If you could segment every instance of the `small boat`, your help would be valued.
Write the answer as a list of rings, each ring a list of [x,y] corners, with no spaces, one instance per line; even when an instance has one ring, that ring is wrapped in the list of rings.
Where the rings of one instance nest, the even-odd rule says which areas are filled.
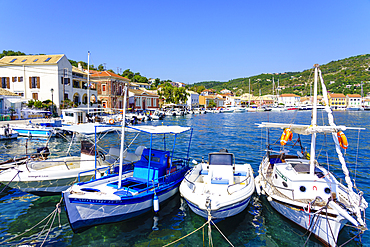
[[[53,127],[47,127],[39,124],[35,124],[31,122],[31,119],[28,124],[24,125],[12,125],[11,127],[13,130],[18,132],[20,136],[35,137],[45,137],[47,138],[51,136],[55,136],[57,132],[55,130]]]
[[[234,154],[227,152],[226,148],[218,152],[208,154],[208,162],[202,162],[193,167],[186,175],[180,186],[180,195],[185,198],[187,203],[193,212],[207,219],[210,215],[214,219],[223,219],[237,214],[244,210],[247,206],[255,189],[255,186],[252,168],[250,164],[235,164]]]
[[[96,176],[96,169],[104,168],[99,172],[104,173],[109,167],[104,161],[105,155],[97,151],[98,159],[94,159],[96,154],[94,144],[92,144],[88,141],[81,141],[81,156],[69,156],[50,159],[46,159],[47,156],[43,155],[33,157],[29,155],[26,160],[22,160],[16,161],[17,165],[15,167],[5,170],[0,173],[0,182],[9,186],[9,187],[18,189],[25,192],[37,195],[50,195],[59,194],[64,190],[65,190],[80,179],[80,181],[86,181]]]
[[[112,173],[97,179],[86,182],[82,182],[75,184],[62,193],[66,207],[67,216],[71,227],[74,232],[78,232],[95,225],[121,221],[130,218],[140,215],[150,210],[159,211],[159,204],[165,201],[177,193],[180,184],[185,174],[189,169],[189,153],[191,137],[191,133],[189,134],[190,138],[187,148],[180,153],[175,152],[175,145],[177,136],[182,133],[192,131],[190,127],[170,126],[142,126],[134,127],[130,126],[126,128],[136,131],[141,135],[150,135],[149,148],[143,148],[138,161],[132,162],[125,165],[123,159],[120,163],[118,174]],[[174,141],[174,145],[166,145],[165,142],[172,139]],[[154,137],[158,135],[159,139],[157,143]],[[173,148],[172,151],[166,149],[166,147]],[[123,145],[121,145],[121,154],[123,151]]]
[[[3,126],[0,129],[0,140],[5,140],[16,139],[18,137],[19,133],[8,126],[10,125],[8,124]]]
[[[314,96],[311,123],[306,125],[289,123],[260,123],[260,127],[285,129],[279,141],[281,146],[278,150],[276,145],[272,144],[267,146],[267,152],[259,168],[259,174],[255,179],[257,193],[265,195],[271,206],[288,219],[307,230],[308,236],[312,235],[328,246],[337,246],[337,240],[340,230],[349,223],[361,233],[366,230],[365,211],[368,205],[361,191],[357,187],[355,192],[341,148],[346,149],[348,145],[346,137],[342,131],[350,129],[360,130],[364,129],[336,125],[329,104],[326,87],[317,64],[315,66]],[[335,176],[316,160],[316,135],[320,133],[332,135],[339,162],[335,167],[342,167],[347,187],[338,181]],[[318,77],[320,77],[324,101],[329,125],[323,126],[317,126],[317,91]],[[309,155],[301,145],[300,135],[311,135],[311,148]],[[291,154],[286,147],[288,142],[292,140],[293,133],[298,134],[297,142],[290,146],[298,148],[297,154]]]

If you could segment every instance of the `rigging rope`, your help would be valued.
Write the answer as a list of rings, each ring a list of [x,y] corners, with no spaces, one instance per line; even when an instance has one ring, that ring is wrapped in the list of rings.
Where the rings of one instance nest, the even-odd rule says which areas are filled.
[[[366,224],[365,223],[362,219],[361,214],[359,207],[355,202],[354,204],[354,199],[356,195],[353,190],[353,186],[351,180],[349,176],[349,172],[344,158],[340,148],[339,142],[336,133],[332,133],[332,135],[335,145],[339,160],[342,165],[342,169],[345,176],[345,180],[347,184],[348,188],[349,201],[354,208],[357,218],[358,222],[362,225]],[[328,99],[327,92],[320,69],[318,69],[320,79],[322,86],[322,90],[324,99],[326,104],[325,106],[325,110],[328,114],[328,118],[330,126],[335,127],[336,127],[332,113],[331,108],[330,110]]]

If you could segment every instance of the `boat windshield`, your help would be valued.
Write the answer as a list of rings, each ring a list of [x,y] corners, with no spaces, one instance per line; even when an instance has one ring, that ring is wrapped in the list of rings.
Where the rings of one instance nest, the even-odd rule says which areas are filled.
[[[209,164],[212,165],[233,165],[233,154],[229,153],[214,153],[209,155]]]

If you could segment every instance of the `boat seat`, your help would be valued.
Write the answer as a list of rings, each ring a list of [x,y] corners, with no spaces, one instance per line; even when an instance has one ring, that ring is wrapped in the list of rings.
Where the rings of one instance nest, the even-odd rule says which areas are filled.
[[[234,174],[234,176],[247,176],[247,171],[235,171]]]
[[[229,183],[229,179],[225,179],[216,177],[214,178],[212,178],[211,183],[212,184],[224,184],[228,185]]]
[[[200,175],[208,175],[208,173],[209,175],[208,170],[201,170],[200,173]]]

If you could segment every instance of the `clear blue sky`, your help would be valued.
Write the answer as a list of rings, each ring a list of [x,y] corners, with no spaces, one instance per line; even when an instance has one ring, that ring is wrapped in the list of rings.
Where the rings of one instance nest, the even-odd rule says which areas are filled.
[[[340,0],[302,1],[298,0],[284,1],[269,0],[255,1],[244,0],[234,1],[171,0],[95,1],[40,1],[0,0],[0,51],[5,50],[21,51],[27,54],[65,54],[69,59],[87,62],[87,51],[91,52],[90,62],[96,66],[106,63],[106,67],[117,72],[117,67],[131,70],[149,78],[169,79],[186,83],[192,83],[211,80],[222,81],[265,73],[300,71],[311,68],[315,63],[324,64],[347,57],[370,53],[370,0]]]

